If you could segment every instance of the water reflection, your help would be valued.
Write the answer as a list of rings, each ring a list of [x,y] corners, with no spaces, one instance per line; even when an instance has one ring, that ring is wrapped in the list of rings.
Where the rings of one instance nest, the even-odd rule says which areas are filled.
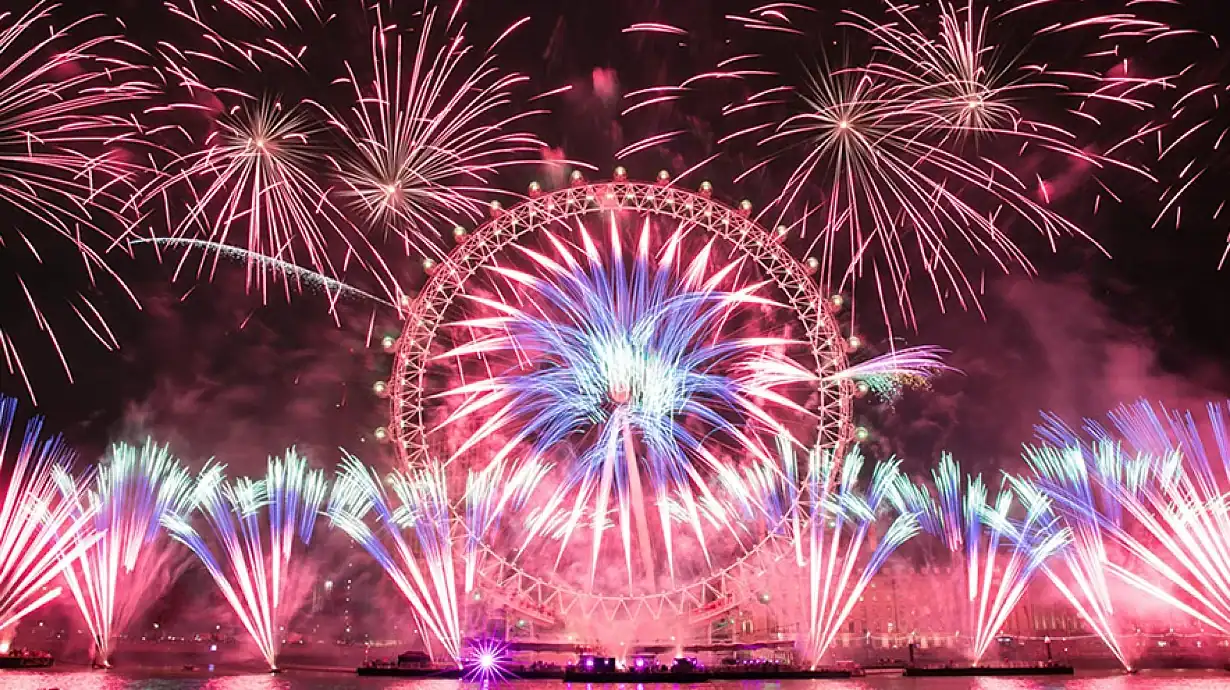
[[[348,674],[317,674],[289,672],[285,674],[218,675],[195,673],[137,673],[125,671],[77,671],[31,672],[0,671],[0,687],[4,690],[1172,690],[1221,690],[1230,687],[1230,674],[1218,671],[1204,671],[1143,673],[1135,676],[1117,675],[1080,676],[1073,678],[926,678],[877,677],[849,680],[750,682],[733,681],[687,686],[664,684],[621,684],[617,685],[565,684],[558,681],[515,681],[483,685],[452,680],[362,678]]]

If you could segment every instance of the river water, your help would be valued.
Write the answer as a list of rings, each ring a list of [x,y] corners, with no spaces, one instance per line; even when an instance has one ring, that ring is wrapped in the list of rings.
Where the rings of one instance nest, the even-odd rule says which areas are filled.
[[[345,673],[319,674],[290,672],[280,675],[226,675],[179,673],[139,673],[120,671],[97,672],[64,670],[49,672],[0,671],[0,687],[4,690],[467,690],[483,690],[478,684],[449,680],[361,678]],[[1066,678],[946,678],[912,679],[882,676],[851,680],[786,681],[777,682],[719,682],[690,686],[696,690],[1171,690],[1223,690],[1230,687],[1230,674],[1222,671],[1158,671],[1132,675],[1082,674]],[[606,688],[626,690],[675,690],[682,687],[668,684],[597,686],[571,684],[565,689],[560,681],[516,681],[492,684],[490,690],[542,690],[602,690]]]

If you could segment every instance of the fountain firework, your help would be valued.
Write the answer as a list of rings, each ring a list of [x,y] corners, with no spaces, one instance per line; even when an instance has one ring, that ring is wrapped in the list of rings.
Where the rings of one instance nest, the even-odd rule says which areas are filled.
[[[895,550],[919,532],[917,515],[908,511],[897,489],[900,478],[899,461],[893,460],[875,464],[866,490],[859,487],[864,458],[856,447],[842,459],[832,453],[813,449],[809,454],[800,497],[801,524],[798,552],[804,560],[809,605],[807,610],[806,627],[808,634],[805,655],[814,668],[828,650],[872,578]],[[796,466],[792,445],[782,444],[783,466]],[[877,538],[871,532],[886,514],[890,514],[888,527]]]
[[[450,659],[460,666],[462,662],[462,635],[459,614],[451,509],[444,470],[440,465],[391,472],[385,480],[348,453],[340,465],[327,511],[333,525],[346,533],[359,544],[379,563],[410,605],[420,627],[430,631]],[[432,645],[427,643],[428,653],[435,657]],[[386,484],[395,496],[390,496]]]
[[[1044,447],[1026,447],[1025,459],[1032,472],[1029,477],[1012,479],[1014,489],[1028,507],[1050,500],[1057,513],[1061,515],[1070,533],[1071,543],[1044,566],[1044,571],[1052,583],[1126,668],[1130,665],[1118,637],[1115,603],[1108,580],[1110,558],[1105,539],[1107,525],[1118,522],[1117,492],[1111,487],[1121,480],[1110,466],[1094,462],[1078,447],[1058,448]]]
[[[960,602],[972,640],[971,661],[978,663],[1024,594],[1035,573],[1069,541],[1069,534],[1051,510],[1050,500],[1043,498],[1031,501],[1019,520],[1012,517],[1014,497],[1010,489],[1001,488],[994,501],[989,501],[988,489],[981,476],[963,477],[959,465],[950,454],[945,454],[931,476],[937,497],[933,497],[925,487],[906,482],[901,488],[906,505],[918,515],[923,531],[940,539],[959,563],[965,579],[965,598]]]
[[[277,658],[285,630],[297,608],[307,580],[303,567],[293,563],[296,539],[305,546],[310,543],[320,509],[328,491],[324,471],[310,469],[306,459],[291,448],[283,457],[269,458],[266,476],[257,480],[242,478],[227,483],[223,465],[211,465],[201,472],[193,493],[193,507],[206,521],[218,547],[217,553],[192,525],[191,514],[167,513],[163,522],[170,534],[187,546],[205,566],[272,670],[277,668]]]
[[[167,448],[147,439],[141,447],[122,443],[113,445],[85,494],[80,493],[77,480],[64,468],[57,468],[57,481],[76,518],[92,520],[92,529],[77,538],[93,542],[65,566],[64,576],[93,639],[94,663],[109,667],[113,643],[144,606],[150,605],[173,578],[176,570],[175,555],[159,537],[162,518],[169,512],[183,511],[191,498],[192,484],[189,473]]]
[[[1050,440],[1064,445],[1069,461],[1087,466],[1099,492],[1105,495],[1107,508],[1099,514],[1103,537],[1121,552],[1106,565],[1109,571],[1127,584],[1221,632],[1230,634],[1230,540],[1230,511],[1225,498],[1230,482],[1230,446],[1227,423],[1228,403],[1210,403],[1205,421],[1183,411],[1160,409],[1144,401],[1112,411],[1109,427],[1088,419],[1081,435],[1053,417],[1042,432]]]
[[[43,418],[35,417],[27,422],[20,444],[11,456],[9,444],[13,437],[14,421],[18,406],[16,399],[0,397],[0,472],[7,480],[0,509],[0,634],[27,615],[60,595],[61,587],[48,587],[70,562],[95,543],[101,536],[90,531],[91,512],[78,513],[74,508],[84,491],[89,478],[66,475],[67,482],[57,485],[57,470],[69,468],[75,456],[59,436],[43,439]]]

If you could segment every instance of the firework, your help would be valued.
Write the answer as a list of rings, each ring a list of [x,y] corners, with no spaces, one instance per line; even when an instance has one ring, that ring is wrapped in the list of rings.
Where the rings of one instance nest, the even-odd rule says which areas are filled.
[[[678,84],[637,90],[628,95],[637,102],[629,111],[654,102],[675,103],[709,83],[744,82],[736,100],[723,106],[732,128],[718,143],[736,153],[738,142],[751,142],[759,159],[736,180],[764,171],[782,171],[779,195],[763,211],[783,219],[788,212],[803,211],[796,226],[814,254],[826,289],[869,286],[877,295],[887,321],[894,310],[913,323],[915,284],[929,284],[938,302],[957,301],[963,308],[978,307],[983,281],[970,271],[971,259],[985,260],[1000,270],[1033,270],[1031,261],[1008,230],[1031,228],[1052,245],[1062,236],[1090,239],[1078,224],[1052,206],[1055,183],[1042,176],[1062,168],[1066,188],[1080,175],[1091,177],[1112,196],[1102,178],[1117,170],[1154,182],[1148,171],[1125,157],[1147,133],[1133,128],[1113,142],[1095,140],[1108,108],[1138,114],[1152,109],[1152,94],[1167,87],[1166,78],[1134,77],[1115,72],[1114,41],[1130,36],[1145,42],[1165,32],[1165,25],[1131,14],[1085,17],[1040,28],[1038,36],[1088,43],[1080,71],[1001,58],[1010,52],[992,41],[993,20],[1021,22],[1021,11],[1052,2],[1028,3],[994,15],[981,4],[969,0],[916,5],[883,2],[885,21],[848,11],[839,27],[856,26],[872,57],[835,66],[826,58],[797,81],[775,68],[781,61],[767,59],[785,34],[807,36],[793,21],[807,7],[797,3],[770,3],[743,15],[727,15],[757,44]],[[1025,117],[1030,99],[1068,100],[1067,125]],[[677,129],[627,146],[624,154],[659,146],[687,131]],[[1017,162],[1028,152],[1035,174]]]
[[[242,250],[247,268],[247,287],[267,299],[270,278],[282,278],[288,299],[292,288],[303,288],[301,264],[331,280],[342,272],[330,256],[343,250],[347,258],[370,257],[364,263],[389,296],[388,301],[395,301],[399,294],[377,254],[344,218],[315,177],[315,172],[327,164],[320,150],[321,129],[303,106],[283,107],[281,103],[267,100],[233,108],[218,119],[200,147],[170,163],[160,178],[140,193],[144,198],[161,197],[170,208],[173,196],[187,196],[191,202],[169,234],[176,238],[200,235],[184,247],[203,249],[196,273],[213,275],[219,259]],[[186,251],[178,263],[181,271],[191,253]]]
[[[1114,521],[1117,510],[1115,492],[1099,489],[1114,482],[1117,474],[1108,464],[1091,463],[1079,447],[1056,448],[1044,447],[1026,447],[1025,458],[1033,474],[1026,479],[1012,478],[1014,489],[1025,505],[1030,506],[1049,500],[1057,513],[1061,514],[1070,533],[1071,543],[1043,567],[1048,578],[1125,667],[1131,666],[1118,639],[1115,616],[1115,603],[1109,584],[1111,558],[1107,550],[1106,526]]]
[[[341,463],[327,511],[332,524],[346,533],[366,550],[382,567],[410,605],[419,625],[431,633],[449,658],[461,666],[462,660],[462,637],[460,625],[450,502],[443,468],[439,466],[393,472],[385,480],[348,453]],[[435,656],[433,645],[427,644],[429,655]]]
[[[467,358],[488,362],[478,379],[469,379],[436,397],[460,400],[436,430],[485,414],[485,418],[448,459],[449,463],[493,441],[489,471],[501,475],[521,497],[533,493],[555,458],[550,451],[568,437],[581,439],[561,481],[534,504],[541,508],[520,543],[522,553],[536,537],[554,531],[565,512],[556,567],[583,520],[591,527],[590,585],[598,569],[608,511],[613,511],[629,585],[658,578],[655,564],[665,562],[668,578],[675,580],[675,524],[685,525],[708,560],[705,513],[733,535],[737,530],[724,497],[747,494],[740,468],[708,447],[703,438],[717,434],[730,437],[746,458],[773,462],[760,439],[762,432],[792,436],[772,412],[785,411],[806,419],[810,413],[790,397],[791,386],[814,386],[822,380],[785,353],[796,341],[773,335],[733,336],[731,324],[780,305],[758,294],[764,283],[744,283],[737,277],[750,268],[742,257],[725,264],[716,263],[717,248],[712,240],[691,254],[685,226],[666,236],[660,247],[652,247],[652,225],[644,224],[626,256],[619,224],[612,218],[606,248],[582,224],[574,241],[545,232],[550,254],[516,245],[535,273],[494,265],[489,271],[507,282],[515,301],[468,294],[466,300],[491,314],[456,321],[451,326],[475,333],[465,344],[438,355],[436,359]],[[901,351],[829,376],[842,379],[893,371],[932,372],[942,367],[934,347]]]
[[[509,658],[507,644],[501,640],[476,640],[470,650],[465,669],[466,679],[486,684],[493,680],[497,681],[505,679],[512,674],[506,668]]]
[[[799,551],[804,559],[809,603],[806,625],[808,633],[805,655],[815,667],[830,647],[872,578],[895,550],[920,531],[917,516],[906,510],[896,486],[900,477],[898,461],[877,463],[864,490],[859,485],[865,459],[856,448],[840,460],[830,452],[813,449],[809,456],[801,496],[802,528],[799,535],[802,542]],[[889,525],[876,537],[871,532],[886,513],[891,515]],[[793,457],[786,457],[785,464],[794,465]],[[794,453],[790,446],[784,446],[788,456]]]
[[[114,641],[142,609],[152,603],[174,575],[174,555],[159,538],[161,520],[166,514],[184,510],[191,497],[191,476],[166,446],[158,446],[148,439],[141,447],[116,444],[99,468],[90,489],[82,495],[76,479],[63,468],[58,468],[57,479],[78,520],[92,518],[92,530],[77,537],[94,542],[64,568],[64,577],[93,638],[95,663],[108,667]]]
[[[1110,428],[1089,420],[1085,425],[1088,441],[1053,419],[1048,429],[1050,436],[1067,440],[1073,458],[1080,452],[1086,465],[1092,467],[1098,491],[1105,493],[1116,510],[1107,513],[1103,525],[1107,541],[1121,548],[1124,558],[1114,558],[1107,567],[1119,578],[1147,594],[1222,632],[1230,631],[1230,609],[1224,598],[1230,582],[1226,542],[1230,520],[1223,487],[1230,486],[1230,447],[1227,443],[1226,404],[1209,404],[1207,422],[1185,412],[1160,410],[1145,402],[1119,408],[1110,415]],[[1206,441],[1211,437],[1213,453]]]
[[[218,551],[192,525],[191,514],[168,513],[162,521],[170,534],[185,545],[201,560],[271,668],[276,669],[277,654],[284,639],[285,628],[297,607],[305,578],[302,569],[292,562],[296,551],[296,540],[306,546],[311,540],[320,508],[326,497],[327,482],[323,471],[310,469],[305,458],[292,449],[281,458],[270,458],[266,475],[260,480],[241,478],[227,484],[223,466],[211,465],[202,472],[193,491],[194,510],[207,522]]]
[[[455,14],[443,18],[434,6],[421,13],[417,40],[407,38],[403,29],[386,22],[381,5],[377,5],[371,37],[371,63],[367,74],[347,64],[348,81],[354,88],[355,105],[344,113],[322,107],[344,142],[344,152],[331,158],[350,205],[370,227],[388,230],[401,238],[408,250],[439,254],[437,231],[455,226],[461,219],[478,219],[486,206],[482,198],[494,192],[487,180],[501,168],[537,162],[533,157],[546,146],[531,134],[519,129],[524,121],[542,112],[515,109],[513,91],[528,78],[500,69],[493,49],[523,21],[509,28],[481,55],[465,38],[465,26],[454,24]]]
[[[61,492],[55,477],[57,468],[68,468],[75,456],[59,437],[43,438],[43,419],[35,418],[27,422],[21,441],[11,457],[9,443],[12,437],[17,406],[15,399],[0,397],[0,472],[6,479],[0,511],[0,633],[13,626],[25,616],[59,596],[61,588],[49,586],[69,563],[96,542],[100,536],[90,530],[91,514],[78,514],[73,507],[84,491],[89,477],[72,478]]]
[[[994,501],[990,501],[987,487],[980,476],[962,477],[959,464],[946,453],[932,475],[935,497],[925,488],[910,483],[901,489],[907,506],[918,515],[923,530],[939,538],[954,556],[960,559],[966,582],[966,595],[962,604],[971,636],[971,660],[978,663],[1021,598],[1035,573],[1070,540],[1069,534],[1045,497],[1031,495],[1023,517],[1015,520],[1011,515],[1015,497],[1009,489],[1001,490]]]
[[[40,332],[47,337],[70,380],[73,375],[57,334],[61,317],[77,320],[109,350],[119,345],[93,301],[83,292],[70,292],[62,308],[53,309],[39,294],[34,272],[51,270],[56,286],[63,286],[66,274],[80,276],[94,286],[100,279],[116,284],[136,303],[135,298],[107,262],[106,254],[128,223],[118,214],[141,167],[127,162],[125,146],[136,131],[125,109],[153,93],[150,85],[137,80],[137,68],[118,57],[125,48],[121,39],[93,31],[105,18],[101,15],[64,20],[53,3],[39,0],[22,11],[0,13],[0,171],[0,201],[23,218],[6,222],[0,234],[0,250],[6,263],[19,267],[6,291],[9,319],[24,304]],[[35,395],[15,336],[17,324],[0,325],[0,348],[8,371],[25,380],[32,399]],[[83,265],[44,267],[54,246],[72,247]]]

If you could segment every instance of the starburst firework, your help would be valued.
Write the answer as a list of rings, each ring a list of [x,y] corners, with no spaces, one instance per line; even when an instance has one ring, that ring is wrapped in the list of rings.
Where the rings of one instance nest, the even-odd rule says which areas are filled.
[[[352,207],[370,227],[389,230],[402,239],[408,249],[439,255],[438,232],[442,227],[451,228],[461,220],[479,218],[485,205],[483,198],[493,192],[487,180],[501,168],[536,162],[533,155],[546,147],[537,137],[520,129],[524,121],[542,112],[515,109],[513,91],[528,78],[500,68],[492,51],[520,22],[507,30],[482,53],[465,39],[465,25],[455,25],[455,14],[443,18],[437,7],[427,7],[421,15],[417,38],[408,38],[404,29],[386,21],[381,5],[377,5],[371,36],[371,66],[347,66],[348,80],[354,89],[355,105],[342,113],[322,106],[345,143],[344,151],[332,157],[336,174]]]
[[[547,231],[548,254],[517,245],[535,273],[494,265],[490,273],[507,281],[516,300],[505,301],[467,294],[469,303],[492,314],[457,320],[452,327],[476,333],[467,343],[436,356],[438,360],[479,358],[491,368],[436,397],[459,400],[435,431],[486,415],[474,432],[450,454],[449,463],[491,445],[489,466],[473,481],[494,483],[488,472],[506,479],[501,498],[486,488],[474,516],[476,523],[490,523],[493,504],[534,495],[537,509],[520,538],[520,553],[539,536],[560,532],[556,567],[584,522],[591,537],[590,582],[597,571],[609,511],[613,511],[629,585],[658,578],[657,563],[666,563],[666,576],[675,579],[676,524],[683,523],[708,560],[706,525],[713,523],[734,534],[741,529],[732,519],[731,501],[748,494],[744,473],[706,438],[727,437],[746,457],[772,462],[760,438],[762,433],[792,435],[771,411],[787,411],[805,419],[811,414],[791,397],[791,386],[815,386],[821,379],[786,353],[799,343],[776,334],[733,335],[729,326],[761,310],[771,312],[781,306],[758,294],[765,283],[743,283],[736,277],[749,268],[742,258],[714,267],[720,247],[712,240],[689,249],[692,239],[682,226],[653,248],[651,223],[646,222],[634,240],[632,256],[626,256],[619,225],[613,216],[605,249],[582,224],[574,244]],[[931,372],[942,367],[933,348],[912,348],[831,375],[840,379],[893,371]],[[568,437],[580,440],[557,485],[537,493],[559,458],[552,450]]]

